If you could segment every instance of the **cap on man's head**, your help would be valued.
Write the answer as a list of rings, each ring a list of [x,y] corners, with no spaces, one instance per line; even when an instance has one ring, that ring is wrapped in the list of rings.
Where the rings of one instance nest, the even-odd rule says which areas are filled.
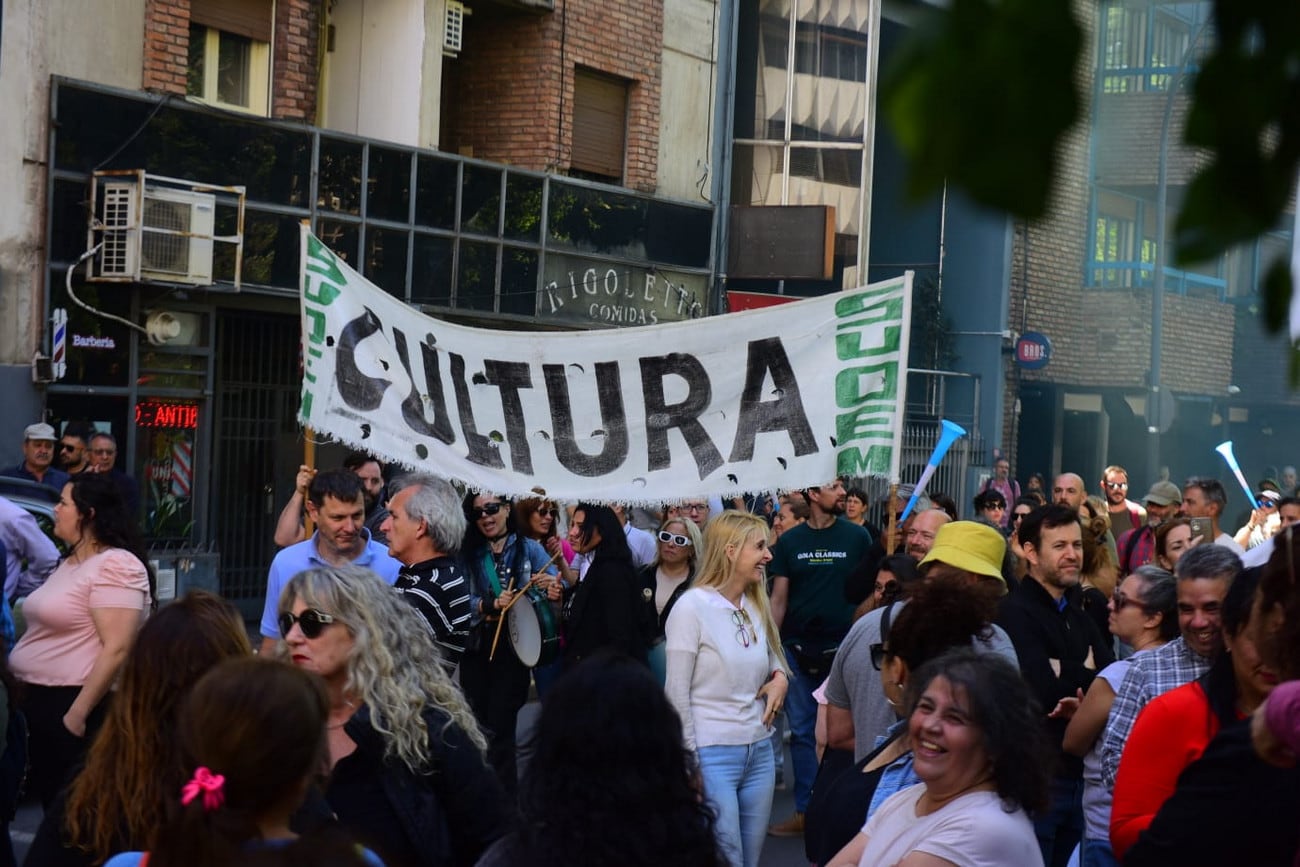
[[[1275,503],[1282,499],[1281,494],[1276,491],[1266,489],[1259,491],[1256,495],[1257,501],[1269,500]]]
[[[944,524],[939,528],[931,549],[919,565],[935,561],[966,571],[1005,582],[1002,572],[1002,566],[1006,550],[1006,542],[1001,533],[987,524],[971,521],[957,521]]]
[[[36,423],[26,427],[24,433],[24,439],[32,441],[49,441],[54,442],[58,439],[52,426],[46,423]]]
[[[1169,481],[1159,481],[1152,485],[1145,498],[1144,502],[1162,506],[1166,506],[1182,502],[1182,491],[1178,486]]]

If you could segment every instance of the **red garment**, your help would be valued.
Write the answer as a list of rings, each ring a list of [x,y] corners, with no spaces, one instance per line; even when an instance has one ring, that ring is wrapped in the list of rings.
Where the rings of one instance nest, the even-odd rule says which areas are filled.
[[[1178,778],[1185,768],[1200,757],[1220,727],[1218,719],[1210,710],[1207,696],[1198,682],[1194,681],[1155,697],[1139,714],[1123,750],[1114,788],[1110,827],[1111,844],[1116,857],[1122,861],[1128,849],[1150,824],[1162,805],[1174,792]]]

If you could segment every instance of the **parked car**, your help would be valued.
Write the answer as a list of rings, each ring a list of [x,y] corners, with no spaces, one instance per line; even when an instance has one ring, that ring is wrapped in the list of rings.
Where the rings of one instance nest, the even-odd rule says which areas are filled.
[[[67,545],[54,535],[54,506],[60,501],[61,491],[50,486],[27,480],[0,476],[0,494],[32,515],[44,534],[52,540],[62,555],[67,553]]]

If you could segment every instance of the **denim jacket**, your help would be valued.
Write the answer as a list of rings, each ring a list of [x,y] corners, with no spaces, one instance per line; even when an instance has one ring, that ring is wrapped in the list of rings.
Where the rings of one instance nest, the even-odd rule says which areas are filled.
[[[532,539],[512,533],[507,536],[505,545],[506,557],[506,567],[514,577],[516,588],[525,583],[535,574],[542,571],[551,558],[540,543]],[[464,564],[472,579],[470,591],[471,627],[478,625],[483,619],[480,609],[480,601],[486,610],[498,594],[493,588],[485,564],[485,556],[491,556],[489,547],[485,545],[471,552],[461,552]],[[510,584],[510,575],[498,575],[502,590]],[[552,566],[547,572],[555,571]]]
[[[905,754],[896,759],[884,768],[867,811],[866,818],[870,818],[885,800],[902,790],[920,783],[920,779],[915,773],[913,766],[913,752],[909,749]],[[907,720],[900,720],[887,730],[886,734],[878,737],[876,743],[877,748],[890,739],[899,728],[907,724]]]

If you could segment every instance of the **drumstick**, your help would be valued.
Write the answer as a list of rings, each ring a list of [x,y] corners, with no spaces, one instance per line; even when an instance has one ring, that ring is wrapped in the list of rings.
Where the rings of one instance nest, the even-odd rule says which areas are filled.
[[[538,579],[533,578],[516,594],[502,611],[503,617],[524,594],[524,591],[536,583]],[[547,569],[551,567],[562,553],[562,550],[558,550],[555,554],[538,572],[543,573]]]
[[[489,659],[490,663],[494,658],[495,652],[505,620],[505,611],[502,610],[494,636],[490,650]],[[512,574],[505,592],[510,593],[514,587],[515,576]]]

